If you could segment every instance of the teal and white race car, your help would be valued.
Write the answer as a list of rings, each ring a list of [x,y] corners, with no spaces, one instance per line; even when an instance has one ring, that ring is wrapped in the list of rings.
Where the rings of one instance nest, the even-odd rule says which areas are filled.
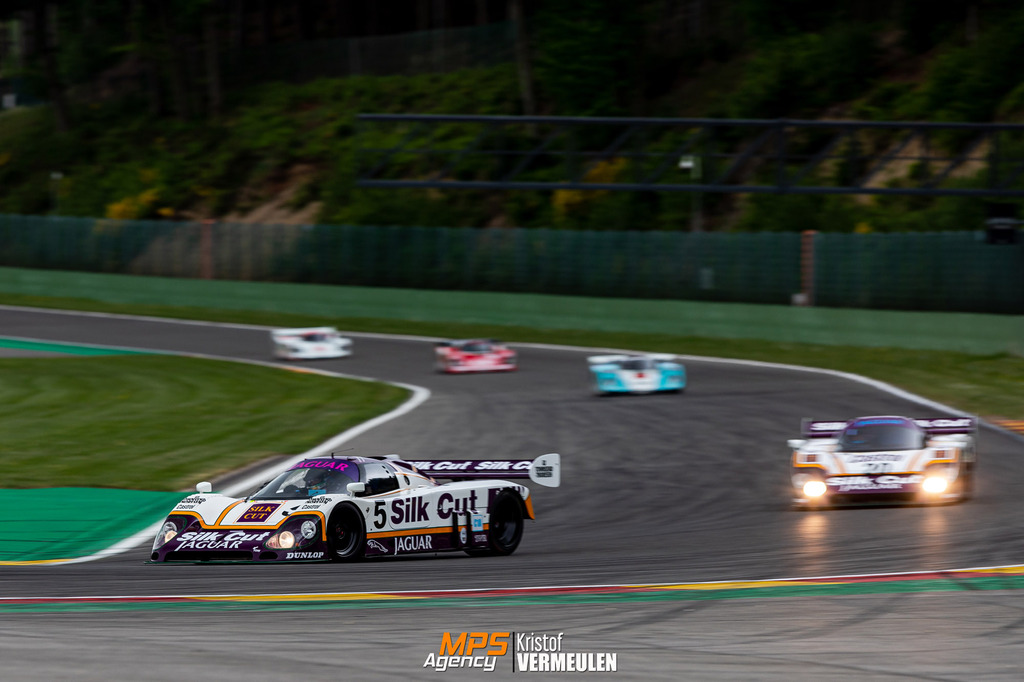
[[[592,378],[593,391],[600,396],[618,393],[637,394],[665,391],[679,393],[686,388],[686,375],[685,368],[674,354],[647,354],[639,355],[621,354],[619,355],[604,355],[588,357],[588,363]]]

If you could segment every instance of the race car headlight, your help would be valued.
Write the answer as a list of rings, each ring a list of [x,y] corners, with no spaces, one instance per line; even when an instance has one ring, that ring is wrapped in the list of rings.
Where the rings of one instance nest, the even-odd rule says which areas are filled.
[[[289,549],[295,547],[295,535],[289,531],[282,531],[275,534],[268,539],[265,546],[272,549]]]
[[[949,483],[945,475],[929,475],[924,481],[922,485],[925,492],[932,493],[943,493],[947,488]]]
[[[808,498],[818,498],[825,494],[827,487],[823,481],[817,480],[811,480],[804,483],[802,490],[804,495]]]
[[[307,547],[317,542],[321,536],[320,520],[307,516],[291,519],[281,528],[267,539],[264,546],[269,549],[280,550]]]
[[[155,539],[153,547],[154,550],[162,546],[177,536],[179,529],[178,525],[174,521],[168,520],[162,526]]]

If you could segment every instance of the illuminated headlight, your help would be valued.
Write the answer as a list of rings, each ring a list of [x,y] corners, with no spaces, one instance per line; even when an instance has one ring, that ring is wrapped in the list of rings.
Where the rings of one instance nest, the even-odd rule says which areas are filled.
[[[944,476],[939,476],[933,475],[926,478],[923,483],[922,486],[925,491],[929,493],[942,493],[948,488],[948,479]]]
[[[154,542],[153,550],[162,546],[174,538],[179,532],[177,525],[174,522],[168,521],[163,524]]]
[[[823,481],[817,480],[810,480],[803,484],[803,494],[809,498],[818,498],[825,494],[827,487]]]
[[[271,549],[289,549],[295,546],[295,535],[289,531],[282,531],[268,538],[268,540],[265,546]]]
[[[308,540],[315,537],[317,529],[317,524],[310,520],[305,520],[301,525],[300,530],[302,537]]]

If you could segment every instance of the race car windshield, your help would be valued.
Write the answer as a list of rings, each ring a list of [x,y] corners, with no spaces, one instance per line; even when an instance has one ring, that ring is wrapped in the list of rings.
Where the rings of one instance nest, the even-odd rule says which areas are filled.
[[[845,452],[870,452],[884,450],[907,450],[920,449],[924,447],[924,434],[920,429],[911,423],[896,420],[888,421],[879,420],[874,422],[857,422],[847,427],[843,432],[839,440],[840,449]]]
[[[622,361],[620,365],[622,369],[631,370],[646,370],[655,369],[655,365],[654,361],[648,358],[635,358]]]
[[[332,337],[330,335],[321,333],[311,333],[303,335],[302,339],[308,342],[325,342],[331,340]]]
[[[491,345],[484,343],[467,343],[462,346],[461,350],[465,352],[487,352],[491,350]]]
[[[360,481],[359,469],[357,465],[351,462],[343,462],[336,460],[304,460],[287,471],[281,474],[258,491],[251,499],[304,499],[324,494],[341,494],[347,492],[347,484]]]

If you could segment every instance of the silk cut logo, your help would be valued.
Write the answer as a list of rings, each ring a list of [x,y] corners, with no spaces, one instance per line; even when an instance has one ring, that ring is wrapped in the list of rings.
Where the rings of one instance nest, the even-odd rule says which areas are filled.
[[[265,522],[281,504],[274,504],[258,503],[250,506],[239,518],[239,522]]]

